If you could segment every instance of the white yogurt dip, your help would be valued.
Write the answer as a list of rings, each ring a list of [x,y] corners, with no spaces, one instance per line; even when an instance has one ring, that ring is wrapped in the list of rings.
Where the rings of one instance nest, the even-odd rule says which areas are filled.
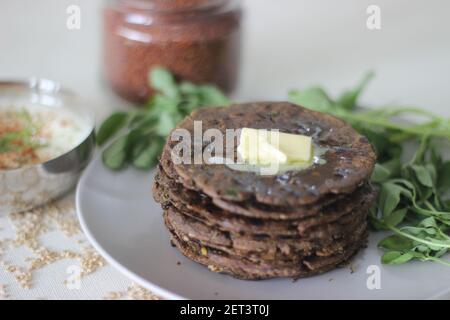
[[[83,142],[92,131],[92,124],[86,119],[72,111],[66,108],[31,104],[25,105],[6,105],[0,104],[0,170],[16,169],[25,166],[45,162],[58,157],[70,151]]]

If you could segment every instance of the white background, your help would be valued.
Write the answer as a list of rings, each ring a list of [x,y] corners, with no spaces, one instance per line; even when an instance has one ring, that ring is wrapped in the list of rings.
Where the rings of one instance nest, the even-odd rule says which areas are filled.
[[[366,70],[373,69],[378,75],[363,98],[365,104],[374,105],[394,102],[426,108],[450,117],[450,2],[443,0],[339,0],[244,0],[244,6],[246,10],[244,26],[243,59],[240,86],[234,97],[241,100],[286,99],[288,90],[321,83],[335,94],[344,88],[353,85]],[[102,80],[100,64],[101,58],[101,8],[104,1],[92,0],[2,0],[0,6],[0,79],[25,79],[32,76],[44,77],[60,82],[93,102],[98,121],[102,119],[112,108],[123,108],[125,104],[112,96]],[[366,8],[370,3],[381,6],[382,30],[371,31],[366,28]],[[66,28],[66,9],[71,3],[81,7],[81,30],[71,31]],[[109,269],[101,280],[107,288],[121,287],[127,283],[119,274]],[[90,292],[77,293],[77,298],[99,297]],[[45,295],[45,291],[40,288],[39,296]]]

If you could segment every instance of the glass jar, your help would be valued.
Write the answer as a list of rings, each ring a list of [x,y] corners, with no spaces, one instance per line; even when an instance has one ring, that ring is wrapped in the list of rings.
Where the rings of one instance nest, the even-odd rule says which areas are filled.
[[[238,2],[233,0],[112,0],[104,7],[104,71],[108,82],[115,92],[127,100],[138,103],[146,101],[153,93],[149,86],[148,75],[152,67],[157,66],[167,67],[180,80],[187,80],[196,83],[211,83],[216,85],[227,93],[231,92],[237,83],[240,55],[240,33],[241,10]]]

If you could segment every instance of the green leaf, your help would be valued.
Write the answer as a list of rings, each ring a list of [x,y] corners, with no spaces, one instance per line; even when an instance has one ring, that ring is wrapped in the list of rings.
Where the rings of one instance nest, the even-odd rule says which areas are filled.
[[[441,155],[439,152],[439,147],[436,143],[432,143],[430,146],[430,156],[432,164],[437,168],[439,168],[442,166],[443,160]]]
[[[371,179],[373,182],[377,182],[378,183],[386,181],[390,176],[391,174],[390,170],[382,165],[377,163],[375,166]]]
[[[415,246],[414,245],[413,241],[407,238],[397,235],[392,235],[383,239],[378,243],[378,247],[382,249],[396,251],[407,251],[413,248]]]
[[[356,129],[362,134],[367,137],[374,146],[378,157],[378,161],[384,163],[384,165],[387,161],[391,161],[394,159],[398,160],[402,152],[402,147],[400,144],[392,142],[386,132],[380,132],[373,130],[369,128],[363,124],[362,126],[357,126]]]
[[[436,221],[434,217],[429,217],[424,219],[419,223],[419,227],[430,228],[437,229],[438,227]]]
[[[289,94],[289,100],[294,103],[304,107],[324,112],[331,110],[332,106],[332,102],[325,91],[319,87],[314,87],[301,91],[297,90],[291,91]]]
[[[166,137],[176,125],[180,121],[187,115],[202,106],[228,105],[229,101],[221,91],[212,85],[204,84],[197,85],[186,81],[178,84],[172,74],[166,68],[156,67],[149,72],[149,81],[151,86],[157,93],[152,96],[143,108],[125,113],[117,113],[110,116],[99,131],[99,144],[104,143],[128,124],[128,132],[124,137],[117,140],[105,150],[102,156],[105,164],[108,168],[119,170],[130,164],[141,169],[147,169],[153,166],[162,149]]]
[[[150,131],[154,131],[149,129],[153,128],[155,126],[158,120],[158,116],[156,112],[150,112],[152,111],[141,114],[138,114],[133,117],[129,124],[129,128],[132,130],[136,129],[140,129]]]
[[[127,124],[128,114],[124,112],[115,112],[105,120],[101,126],[96,136],[97,144],[101,146],[113,136],[117,133]]]
[[[379,199],[379,203],[382,211],[383,217],[389,216],[396,208],[400,202],[400,196],[403,188],[393,183],[384,183],[381,188]]]
[[[182,101],[178,106],[180,113],[184,116],[188,115],[195,110],[199,108],[199,107],[202,103],[201,100],[202,100],[199,96],[195,95],[191,96],[189,96],[189,98],[185,100]]]
[[[229,100],[228,99],[217,87],[210,85],[202,85],[199,87],[199,91],[203,101],[202,100],[202,105],[205,106],[224,106],[229,104]]]
[[[115,141],[104,151],[102,155],[102,159],[104,163],[109,169],[114,170],[118,170],[122,169],[125,165],[127,156],[128,136],[122,136]]]
[[[391,172],[391,176],[399,176],[401,171],[401,162],[399,158],[394,158],[390,160],[383,163],[383,166]]]
[[[147,148],[150,143],[150,136],[146,134],[140,134],[138,131],[134,136],[130,135],[129,138],[129,145],[130,151],[131,149],[130,156],[132,161],[140,156],[143,151]]]
[[[356,88],[351,90],[346,91],[337,99],[336,103],[340,106],[346,110],[353,110],[356,108],[358,99],[361,94],[366,87],[368,83],[372,80],[374,76],[374,72],[368,72],[363,78]]]
[[[179,99],[166,96],[159,94],[155,94],[151,99],[148,105],[149,109],[151,110],[152,114],[156,115],[160,112],[167,112],[171,114],[174,114],[178,112],[178,105],[181,101]]]
[[[444,247],[442,246],[446,246],[448,250],[448,246],[450,246],[450,241],[446,240],[440,240],[435,238],[435,236],[429,236],[424,238],[426,239],[424,240],[430,241],[434,244],[429,244],[428,247],[433,251],[439,251]]]
[[[425,254],[429,254],[431,251],[430,247],[426,245],[420,244],[416,246],[415,246],[413,250],[417,252],[419,252]]]
[[[402,195],[403,195],[409,199],[412,199],[413,197],[413,193],[415,189],[415,187],[413,183],[412,182],[405,179],[402,179],[398,178],[390,182],[396,184],[402,188],[402,192],[401,190]]]
[[[133,166],[139,169],[143,170],[147,170],[153,167],[157,162],[157,158],[162,150],[162,146],[160,142],[156,139],[154,141],[150,141],[150,142],[147,146],[147,147],[140,151],[140,153],[134,158],[133,162]]]
[[[437,170],[436,166],[432,163],[428,163],[424,165],[429,174],[432,182],[432,187],[436,187],[435,186],[437,183]]]
[[[438,188],[443,192],[447,192],[450,188],[450,161],[446,162],[445,162],[439,170],[438,179]]]
[[[424,232],[425,230],[425,228],[416,226],[403,226],[405,227],[401,228],[401,231],[407,234],[409,234],[420,237],[424,237],[426,233]]]
[[[167,112],[161,112],[160,114],[158,123],[156,129],[156,133],[159,135],[164,137],[167,136],[176,125],[176,123],[171,115]]]
[[[177,85],[173,76],[166,68],[156,67],[151,70],[150,75],[150,84],[152,88],[160,92],[166,96],[172,98],[178,98],[179,92]]]
[[[382,256],[381,261],[384,264],[402,264],[407,262],[414,258],[413,254],[409,252],[404,253],[397,251],[391,251],[387,252]]]
[[[417,178],[422,185],[426,187],[433,187],[433,180],[431,176],[429,171],[423,166],[419,165],[413,165],[411,166]]]
[[[394,234],[380,242],[380,247],[388,251],[382,258],[383,263],[398,264],[407,262],[414,258],[423,261],[431,260],[449,266],[449,262],[439,258],[450,249],[450,161],[443,162],[450,136],[450,120],[415,107],[406,107],[386,106],[375,109],[358,109],[358,99],[373,75],[369,73],[355,89],[346,91],[335,100],[329,97],[322,88],[316,88],[290,92],[289,96],[291,101],[312,109],[329,113],[342,119],[351,125],[374,145],[378,158],[378,162],[370,180],[379,186],[380,190],[376,205],[370,209],[369,216],[372,228],[383,230],[391,230]],[[418,145],[411,160],[405,164],[401,162],[410,158],[409,147]]]
[[[180,92],[185,95],[195,95],[199,94],[198,86],[192,83],[193,82],[184,81],[180,84],[179,88]]]
[[[407,208],[403,208],[392,212],[392,213],[385,217],[384,218],[385,223],[390,226],[395,226],[402,222],[404,219],[408,211],[408,209]]]

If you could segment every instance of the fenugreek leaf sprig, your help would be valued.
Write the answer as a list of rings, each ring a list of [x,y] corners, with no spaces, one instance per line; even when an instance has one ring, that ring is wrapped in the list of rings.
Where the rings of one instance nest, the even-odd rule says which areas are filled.
[[[450,262],[443,257],[450,249],[450,162],[444,160],[444,150],[448,149],[448,144],[450,137],[450,120],[436,115],[420,108],[388,106],[371,109],[363,109],[358,106],[358,98],[374,74],[369,72],[355,89],[348,90],[335,100],[331,99],[324,89],[317,87],[304,90],[290,91],[290,101],[309,108],[332,114],[346,121],[370,140],[377,151],[378,159],[371,181],[379,187],[379,194],[376,204],[370,211],[371,226],[378,230],[388,230],[393,233],[379,242],[378,246],[385,251],[381,259],[383,264],[401,264],[412,260],[433,261],[450,266]],[[413,156],[408,161],[402,161],[406,156],[405,144],[412,143],[416,148]],[[412,122],[411,118],[421,118],[421,122]]]
[[[97,134],[97,141],[100,146],[112,140],[111,144],[104,150],[102,156],[104,164],[112,170],[120,170],[129,165],[139,169],[146,170],[151,168],[156,164],[157,158],[161,153],[166,137],[176,125],[180,121],[194,110],[200,107],[214,107],[228,104],[230,100],[218,89],[210,84],[198,85],[185,81],[178,84],[172,74],[164,68],[154,68],[151,72],[149,78],[150,86],[157,92],[142,109],[126,112],[116,112],[109,116],[101,126]]]

